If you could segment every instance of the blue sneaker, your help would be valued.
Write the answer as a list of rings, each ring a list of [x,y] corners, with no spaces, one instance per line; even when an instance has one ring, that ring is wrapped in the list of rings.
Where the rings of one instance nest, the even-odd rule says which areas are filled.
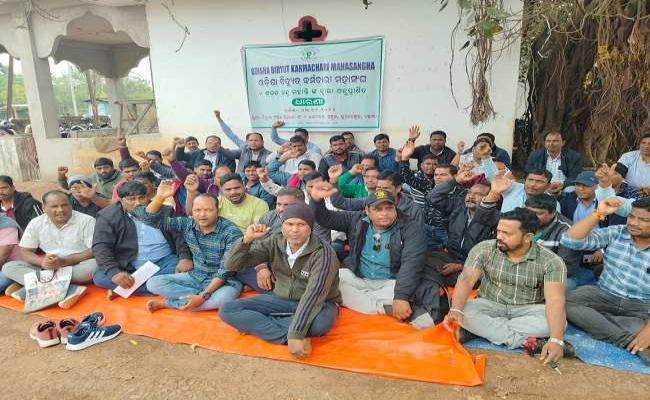
[[[66,349],[73,351],[82,350],[86,348],[112,339],[118,336],[121,332],[121,325],[99,326],[94,326],[90,324],[82,324],[76,331],[68,336],[67,341]]]
[[[87,315],[81,320],[81,324],[85,324],[95,326],[102,326],[105,322],[105,318],[103,313],[101,312],[94,312],[92,313]]]

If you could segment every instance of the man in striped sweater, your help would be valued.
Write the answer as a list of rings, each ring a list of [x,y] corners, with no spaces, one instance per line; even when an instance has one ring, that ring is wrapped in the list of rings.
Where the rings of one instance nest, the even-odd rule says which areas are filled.
[[[290,353],[299,359],[310,355],[311,349],[309,337],[325,335],[333,326],[337,316],[340,299],[338,272],[339,262],[333,249],[322,239],[312,233],[314,222],[314,213],[305,203],[297,202],[287,206],[282,214],[282,232],[260,241],[272,228],[259,224],[250,225],[242,238],[235,243],[226,262],[226,268],[231,271],[241,271],[251,266],[268,263],[274,280],[272,293],[263,294],[226,303],[219,312],[222,320],[242,332],[252,334],[272,343],[288,345]]]

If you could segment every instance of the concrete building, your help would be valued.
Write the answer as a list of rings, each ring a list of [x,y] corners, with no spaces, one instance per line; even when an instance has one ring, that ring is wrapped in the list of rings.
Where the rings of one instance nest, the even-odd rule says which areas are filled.
[[[120,81],[143,57],[150,56],[160,134],[141,135],[130,140],[130,146],[141,149],[164,146],[172,136],[192,134],[201,138],[218,131],[211,110],[219,109],[232,128],[243,135],[250,127],[240,51],[242,44],[288,43],[288,33],[302,16],[311,15],[329,30],[328,40],[344,39],[382,35],[386,42],[381,131],[390,134],[395,146],[405,141],[409,125],[419,124],[424,132],[418,144],[426,143],[430,130],[443,129],[449,134],[448,146],[453,147],[460,139],[470,143],[478,132],[487,131],[495,133],[499,146],[510,150],[515,116],[519,55],[518,46],[511,47],[513,51],[500,54],[491,75],[492,102],[497,113],[496,118],[479,127],[471,126],[468,113],[471,97],[463,57],[457,57],[452,69],[458,107],[451,96],[449,75],[450,35],[459,15],[454,2],[441,13],[428,0],[376,1],[365,10],[362,1],[338,0],[327,1],[305,0],[144,1],[140,0],[45,0],[30,8],[31,2],[7,0],[0,7],[0,51],[6,51],[21,60],[41,178],[54,178],[57,165],[66,165],[81,172],[89,172],[94,156],[94,139],[60,139],[58,133],[58,121],[47,57],[71,62],[83,69],[91,68],[107,78],[110,103],[121,99]],[[362,148],[371,149],[373,132],[357,132],[357,142]],[[326,148],[328,133],[315,133],[312,139]],[[505,0],[514,12],[521,11],[522,1]],[[456,46],[466,41],[461,31]],[[0,165],[8,174],[12,168]],[[224,138],[224,147],[231,144]]]

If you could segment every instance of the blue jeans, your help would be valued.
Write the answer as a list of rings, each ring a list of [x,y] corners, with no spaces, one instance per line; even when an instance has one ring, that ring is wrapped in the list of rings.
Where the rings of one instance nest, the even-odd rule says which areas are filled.
[[[576,287],[585,285],[594,284],[596,281],[593,271],[587,268],[582,267],[578,267],[575,273],[571,277],[567,278],[566,285],[566,291],[570,291],[576,289]]]
[[[183,297],[198,294],[211,283],[212,278],[198,279],[190,273],[177,273],[172,274],[155,276],[149,279],[146,284],[147,290],[155,294],[165,297],[165,304],[169,307],[178,309],[186,305],[188,301]],[[220,308],[226,303],[237,298],[241,292],[243,285],[238,280],[231,279],[217,290],[200,306],[190,311],[199,311],[212,310]]]
[[[178,256],[174,254],[171,254],[159,260],[151,261],[161,268],[154,276],[169,274],[175,273],[176,266],[179,260]],[[93,283],[97,286],[113,290],[117,287],[117,286],[105,272],[101,271],[97,271],[93,277]],[[146,284],[144,284],[134,291],[133,295],[146,296],[152,296],[153,294],[147,290]]]
[[[288,329],[292,321],[293,316],[298,306],[298,301],[283,299],[273,294],[261,294],[256,296],[237,300],[225,304],[219,312],[220,318],[225,322],[242,332],[254,335],[269,342],[279,344],[287,344]],[[327,301],[311,323],[307,336],[323,336],[332,328],[338,313],[338,307],[334,301]]]
[[[238,272],[236,275],[237,280],[239,280],[242,284],[247,285],[258,293],[268,293],[268,291],[258,286],[257,279],[257,271],[253,268],[249,268],[242,272]]]
[[[446,228],[442,228],[434,227],[429,225],[425,225],[425,230],[427,241],[427,250],[432,251],[439,251],[443,250],[446,246],[448,241],[448,232]]]
[[[0,295],[4,294],[4,292],[7,288],[9,286],[13,283],[13,281],[0,272]]]

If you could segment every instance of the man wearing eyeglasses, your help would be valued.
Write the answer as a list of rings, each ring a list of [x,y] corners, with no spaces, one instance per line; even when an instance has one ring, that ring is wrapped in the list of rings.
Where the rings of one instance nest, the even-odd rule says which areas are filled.
[[[422,278],[426,247],[423,225],[413,220],[398,210],[394,196],[388,191],[378,189],[367,198],[364,211],[329,211],[325,206],[323,200],[336,192],[335,188],[327,182],[322,182],[312,190],[310,206],[314,209],[317,223],[327,228],[346,232],[350,245],[350,254],[343,262],[344,267],[339,270],[340,288],[343,305],[356,311],[366,314],[388,314],[402,321],[408,321],[417,328],[424,328],[434,324],[434,319],[414,296],[424,282]]]

